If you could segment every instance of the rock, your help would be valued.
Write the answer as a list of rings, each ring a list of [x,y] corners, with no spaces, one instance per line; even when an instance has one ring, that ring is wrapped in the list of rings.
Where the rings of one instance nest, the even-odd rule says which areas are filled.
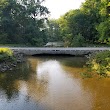
[[[22,53],[14,52],[14,56],[16,60],[12,61],[11,62],[7,61],[0,63],[0,72],[4,72],[9,70],[10,71],[14,70],[12,69],[16,67],[18,63],[20,63],[24,62],[24,55]]]

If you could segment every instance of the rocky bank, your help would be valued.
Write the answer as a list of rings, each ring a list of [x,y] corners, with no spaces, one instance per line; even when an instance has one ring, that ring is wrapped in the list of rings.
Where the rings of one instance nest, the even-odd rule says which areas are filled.
[[[9,61],[0,62],[0,72],[10,71],[14,69],[17,65],[19,63],[25,62],[24,61],[24,55],[22,53],[14,52],[14,56],[15,60]]]

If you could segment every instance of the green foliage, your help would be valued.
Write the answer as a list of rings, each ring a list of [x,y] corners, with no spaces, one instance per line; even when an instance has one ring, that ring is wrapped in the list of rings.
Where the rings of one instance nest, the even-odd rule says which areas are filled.
[[[71,45],[74,47],[82,47],[84,45],[85,41],[84,37],[80,34],[76,35],[73,39],[73,41]]]
[[[39,42],[39,43],[36,41],[40,41],[44,42],[43,37],[45,36],[43,32],[40,30],[45,28],[44,22],[46,22],[47,15],[49,12],[47,8],[42,5],[43,0],[20,0],[22,1],[16,0],[1,0],[0,3],[0,43],[12,43],[23,44],[23,43],[37,46],[42,43]]]
[[[7,34],[3,33],[0,33],[0,43],[4,44],[5,43],[7,42]]]
[[[9,60],[13,58],[13,51],[8,48],[0,48],[0,62]]]
[[[83,73],[80,73],[80,75],[84,78],[92,78],[92,74],[91,74],[87,72]]]
[[[73,43],[73,38],[75,42],[76,40],[77,42],[77,37],[74,36],[76,36],[80,33],[84,38],[85,42],[91,44],[99,44],[103,43],[108,44],[110,43],[109,37],[110,39],[110,28],[109,23],[110,25],[110,20],[109,15],[107,9],[109,6],[109,1],[107,0],[86,0],[82,5],[80,9],[76,10],[71,10],[64,15],[60,17],[58,21],[60,29],[60,37],[61,35],[63,39],[67,46],[74,46]],[[80,45],[79,43],[78,45]]]
[[[102,76],[109,76],[110,74],[110,51],[102,51],[104,52],[100,52],[96,54],[91,57],[88,63],[88,66],[93,70],[97,72],[97,74],[101,75]]]
[[[60,30],[59,25],[57,20],[51,19],[53,20],[49,20],[48,24],[48,28],[46,30],[47,40],[48,42],[52,42],[61,41],[62,39],[60,35]]]
[[[99,34],[98,33],[99,38],[99,42],[109,43],[108,44],[110,43],[109,39],[110,37],[110,21],[109,17],[106,21],[102,22],[98,25],[97,30]]]
[[[102,51],[104,52],[99,52],[99,53],[95,55],[96,63],[100,63],[104,65],[105,66],[108,64],[106,63],[110,61],[110,51]]]
[[[0,54],[6,53],[8,56],[12,56],[13,54],[12,50],[8,48],[0,48]]]
[[[65,44],[65,46],[83,46],[83,43],[94,44],[102,44],[100,43],[110,44],[110,16],[109,12],[110,8],[110,2],[107,0],[86,0],[82,5],[80,9],[72,10],[66,13],[57,20],[47,20],[47,16],[49,13],[48,9],[44,6],[42,4],[43,0],[0,0],[0,43],[5,44],[5,43],[12,44],[25,44],[30,46],[34,45],[35,46],[42,46],[46,44],[47,42],[52,41],[63,41]],[[85,41],[85,42],[82,41],[86,40]]]

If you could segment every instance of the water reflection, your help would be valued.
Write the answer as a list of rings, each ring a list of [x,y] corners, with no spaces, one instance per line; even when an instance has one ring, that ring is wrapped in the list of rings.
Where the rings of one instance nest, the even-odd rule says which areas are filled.
[[[109,110],[110,106],[109,101],[110,103],[110,93],[109,95],[110,89],[110,80],[109,78],[101,79],[96,78],[84,79],[80,76],[80,73],[85,71],[85,68],[82,66],[85,65],[86,58],[77,57],[79,58],[71,57],[53,57],[55,56],[49,57],[50,56],[42,57],[44,56],[40,57],[32,57],[28,58],[27,62],[21,64],[17,67],[17,71],[10,72],[4,73],[0,73],[0,110]]]
[[[36,89],[37,93],[39,90],[39,96],[42,96],[40,95],[44,90],[45,88],[43,84],[38,84],[38,82],[37,82],[35,77],[33,76],[34,74],[33,68],[31,67],[32,65],[30,61],[28,61],[24,63],[19,65],[16,69],[17,71],[13,70],[15,71],[4,73],[0,73],[0,110],[37,110],[35,109],[42,110],[48,110],[46,106],[40,105],[38,101],[41,97],[36,101],[35,102],[32,98],[35,96],[32,97],[32,95],[35,91]],[[36,95],[37,97],[37,94],[33,94]]]
[[[64,73],[64,71],[63,71],[61,66],[59,62],[55,60],[49,60],[38,64],[38,65],[36,69],[37,75],[37,79],[44,80],[42,81],[47,81],[47,82],[51,80],[54,80],[57,76],[59,78],[61,74],[59,73]]]
[[[91,99],[91,95],[89,93],[85,93],[87,96],[86,98],[82,93],[82,88],[80,84],[80,80],[78,79],[72,78],[67,74],[69,73],[65,71],[63,66],[61,66],[61,63],[57,60],[47,60],[49,61],[40,62],[37,67],[36,72],[37,70],[37,79],[42,80],[48,82],[48,93],[46,97],[42,102],[42,103],[46,103],[49,107],[50,105],[53,110],[67,110],[67,109],[71,110],[75,109],[77,110],[82,109],[82,110],[86,109],[90,109],[92,106],[91,102],[90,101]],[[89,102],[90,102],[91,103],[87,103]],[[84,90],[83,92],[84,94]]]
[[[31,71],[29,67],[28,63],[24,63],[21,65],[18,66],[20,67],[15,68],[19,71],[15,71],[15,70],[12,72],[0,73],[0,87],[5,94],[8,100],[11,100],[12,97],[12,100],[15,96],[15,99],[18,95],[19,89],[19,85],[15,83],[17,79],[18,80],[22,80],[27,81],[29,77],[30,71]]]

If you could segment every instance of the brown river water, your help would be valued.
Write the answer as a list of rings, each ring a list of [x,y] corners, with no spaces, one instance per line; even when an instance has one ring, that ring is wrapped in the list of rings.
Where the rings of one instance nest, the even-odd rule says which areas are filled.
[[[62,56],[37,56],[35,57],[28,57],[26,62],[23,62],[25,63],[19,65],[16,69],[10,72],[4,73],[0,73],[0,110],[110,110],[110,78],[100,78],[96,77],[88,78],[83,78],[80,73],[84,72],[86,68],[82,68],[85,64],[87,59],[82,57]]]

